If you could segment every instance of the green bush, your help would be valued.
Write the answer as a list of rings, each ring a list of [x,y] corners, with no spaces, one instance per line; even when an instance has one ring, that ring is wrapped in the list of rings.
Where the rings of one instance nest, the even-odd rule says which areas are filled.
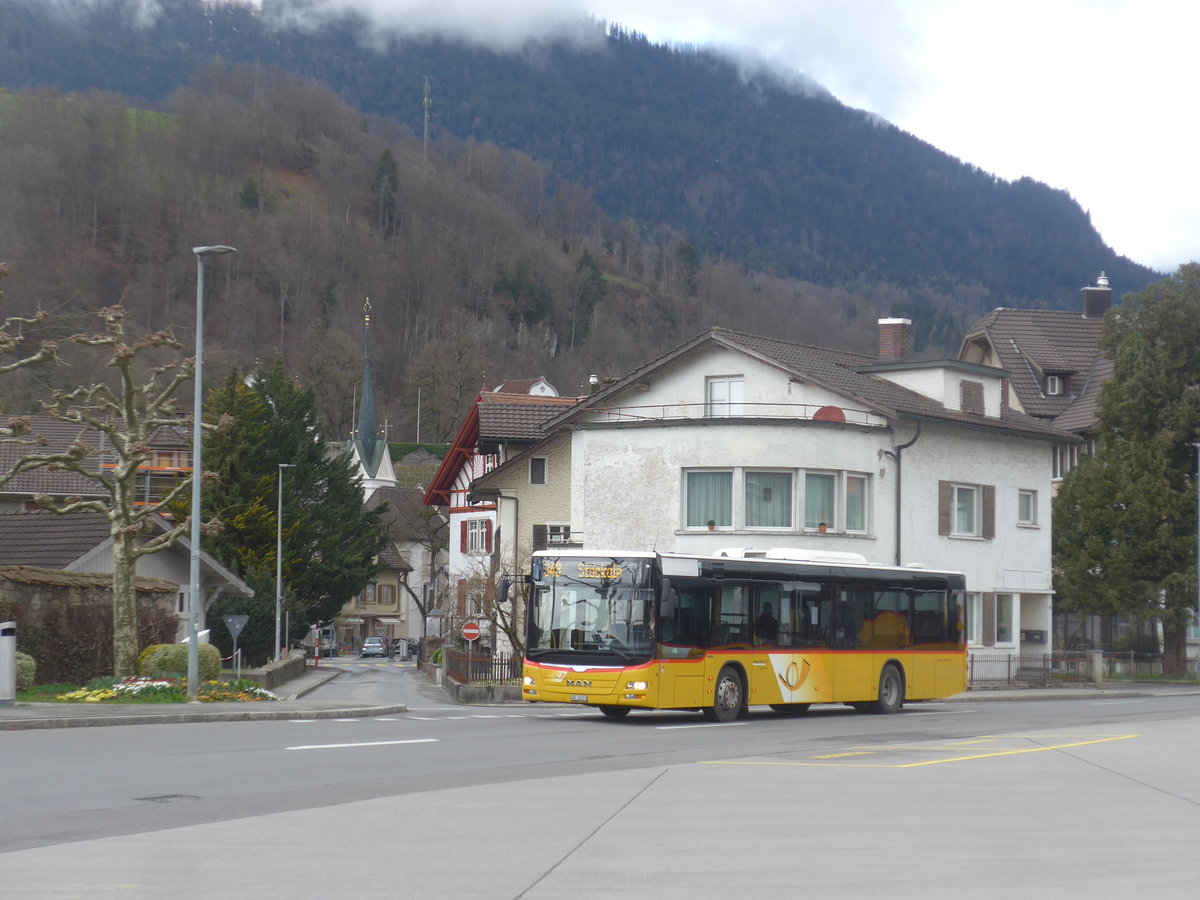
[[[151,643],[139,654],[136,665],[136,670],[138,675],[147,675],[147,671],[148,661],[151,655],[163,648],[171,646],[171,644]]]
[[[139,675],[152,678],[186,677],[188,666],[188,644],[166,644],[149,647],[139,658]],[[211,644],[199,644],[197,648],[198,652],[198,674],[201,682],[215,680],[219,677],[221,670],[221,662],[219,650]]]
[[[32,687],[35,682],[37,665],[35,659],[30,655],[16,651],[16,691],[25,691]]]

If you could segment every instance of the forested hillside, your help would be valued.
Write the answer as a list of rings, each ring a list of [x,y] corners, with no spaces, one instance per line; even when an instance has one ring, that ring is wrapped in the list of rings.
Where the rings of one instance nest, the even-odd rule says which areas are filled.
[[[544,165],[549,179],[566,178],[588,187],[609,217],[677,228],[699,252],[740,260],[753,268],[827,285],[889,284],[985,297],[975,314],[1001,304],[1056,304],[1103,268],[1120,290],[1138,289],[1158,276],[1107,248],[1079,206],[1065,193],[1027,179],[1009,183],[960,162],[886,123],[840,105],[821,92],[762,73],[751,75],[712,53],[658,46],[620,28],[591,22],[591,40],[530,45],[519,56],[442,40],[400,40],[353,13],[316,19],[313,10],[331,7],[302,0],[269,0],[260,12],[248,4],[158,0],[159,15],[142,28],[133,24],[145,5],[127,0],[95,0],[60,18],[38,0],[0,0],[0,84],[23,87],[52,85],[64,91],[96,87],[157,101],[188,80],[193,70],[216,55],[227,61],[274,63],[325,82],[353,107],[400,121],[421,135],[424,86],[430,84],[432,134],[491,142],[523,152]]]
[[[129,108],[126,98],[104,92],[0,94],[0,261],[9,263],[4,302],[7,313],[43,308],[53,313],[50,335],[94,329],[87,312],[121,301],[143,329],[171,326],[186,344],[193,338],[196,245],[229,244],[240,252],[211,262],[206,283],[206,372],[214,383],[232,366],[245,370],[282,352],[288,370],[316,388],[330,437],[347,437],[362,365],[364,312],[368,297],[375,391],[391,440],[416,439],[418,390],[422,440],[445,440],[480,384],[542,374],[568,393],[582,391],[590,374],[615,377],[714,324],[869,350],[874,341],[875,305],[846,291],[757,275],[736,264],[705,260],[678,234],[660,227],[644,238],[635,223],[606,220],[583,187],[569,182],[548,183],[545,165],[491,144],[443,139],[428,150],[390,120],[362,116],[320,85],[275,68],[210,64],[154,112]],[[0,410],[29,412],[42,383],[11,375],[0,381]],[[951,315],[929,310],[922,332],[946,341],[955,328]],[[53,386],[79,383],[81,360],[73,367],[38,373]]]
[[[504,56],[443,42],[358,44],[364,23],[343,19],[314,32],[271,29],[247,5],[161,0],[162,14],[144,28],[130,24],[137,1],[97,0],[84,6],[0,0],[0,207],[0,262],[8,262],[6,311],[48,308],[63,335],[93,327],[82,313],[121,301],[146,329],[171,325],[190,342],[194,310],[196,244],[230,243],[240,252],[213,262],[207,284],[206,372],[212,377],[282,355],[289,371],[316,388],[330,438],[348,436],[361,367],[364,307],[370,297],[372,358],[390,440],[445,440],[480,383],[544,374],[566,394],[583,390],[589,375],[617,376],[712,325],[872,353],[878,315],[911,316],[918,354],[954,352],[966,325],[997,304],[1067,306],[1102,268],[1120,292],[1141,287],[1155,275],[1111,253],[1067,195],[1027,181],[1008,185],[829,99],[804,96],[767,77],[743,82],[729,64],[706,54],[657,47],[618,29],[598,33],[590,50],[543,45],[536,58]],[[9,376],[0,383],[0,410],[29,411],[40,383]],[[423,75],[431,76],[431,141],[425,148],[421,128]],[[79,382],[78,368],[43,375],[59,386]]]

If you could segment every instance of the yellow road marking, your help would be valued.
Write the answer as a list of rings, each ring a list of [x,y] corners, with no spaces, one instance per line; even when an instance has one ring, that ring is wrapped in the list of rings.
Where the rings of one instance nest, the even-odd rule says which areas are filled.
[[[711,765],[806,767],[834,766],[901,769],[921,767],[951,763],[1061,750],[1131,739],[1141,736],[1136,734],[1092,736],[1088,739],[1041,746],[999,750],[932,760],[891,764],[883,763],[847,763],[808,761],[792,762],[770,761],[739,761],[721,760],[700,762]],[[857,751],[812,757],[813,760],[829,760],[856,755],[878,755],[887,751],[912,752],[951,752],[959,748],[884,746],[867,751]],[[1014,736],[1009,737],[1026,737],[1031,740],[1041,740],[1048,736]]]
[[[845,757],[867,755],[871,755],[877,751],[854,751],[844,753],[824,755],[815,756],[814,759],[833,759]]]

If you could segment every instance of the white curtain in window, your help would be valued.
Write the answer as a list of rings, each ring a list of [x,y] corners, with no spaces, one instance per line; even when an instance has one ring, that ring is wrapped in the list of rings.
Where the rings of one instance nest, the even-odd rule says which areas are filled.
[[[976,504],[976,493],[974,487],[964,487],[956,486],[954,490],[954,534],[975,534],[977,529]]]
[[[791,512],[791,474],[780,472],[762,472],[748,471],[745,475],[745,518],[747,527],[790,527],[792,523]]]
[[[729,527],[732,523],[732,472],[688,472],[687,477],[687,526],[692,527],[703,527],[711,523],[717,526]]]
[[[866,491],[867,479],[863,476],[852,476],[847,476],[846,487],[846,529],[852,531],[867,531],[866,512]]]
[[[835,477],[830,474],[818,474],[808,473],[805,482],[805,527],[816,527],[823,523],[832,528],[834,524]]]

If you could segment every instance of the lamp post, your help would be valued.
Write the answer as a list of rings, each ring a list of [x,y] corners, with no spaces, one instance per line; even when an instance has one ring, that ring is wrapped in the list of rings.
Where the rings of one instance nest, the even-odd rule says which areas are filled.
[[[197,701],[199,680],[198,663],[198,642],[199,617],[202,601],[200,594],[200,573],[202,442],[202,400],[203,317],[204,301],[204,262],[206,256],[237,252],[233,247],[221,245],[193,247],[197,262],[196,338],[195,344],[192,476],[191,507],[191,544],[188,613],[189,617],[187,687],[188,701]]]
[[[293,468],[295,464],[278,463],[277,547],[276,588],[275,619],[275,657],[277,661],[282,656],[281,635],[282,581],[282,508],[283,486],[283,472],[285,468]]]
[[[1197,491],[1197,577],[1198,581],[1197,588],[1197,635],[1200,636],[1200,443],[1192,443],[1197,452],[1197,471],[1196,475]],[[1198,650],[1195,664],[1196,672],[1200,674],[1200,649]],[[1186,667],[1186,636],[1185,638],[1185,669]]]

